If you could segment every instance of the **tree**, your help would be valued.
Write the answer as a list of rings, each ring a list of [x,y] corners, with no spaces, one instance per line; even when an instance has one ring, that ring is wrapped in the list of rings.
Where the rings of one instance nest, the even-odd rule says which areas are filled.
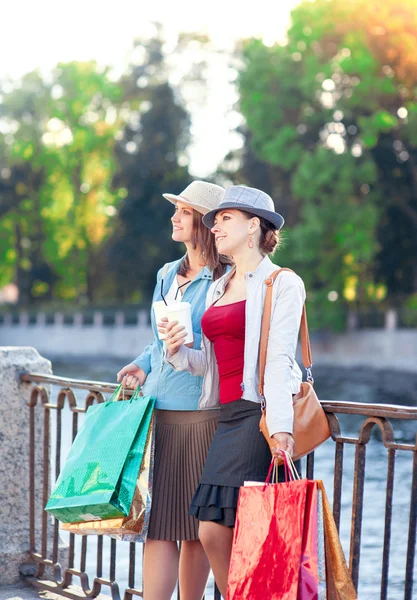
[[[41,214],[40,191],[45,179],[43,160],[44,156],[44,147],[41,140],[44,124],[47,117],[47,109],[50,89],[37,72],[27,74],[16,86],[7,81],[2,84],[2,100],[0,105],[0,261],[2,266],[0,272],[0,287],[14,280],[19,287],[21,304],[28,304],[40,289],[49,298],[51,287],[56,279],[54,271],[45,259],[43,249],[45,238],[44,223]]]
[[[3,134],[0,138],[0,144],[4,150],[3,175],[0,188],[0,203],[4,216],[0,223],[8,248],[3,283],[11,277],[11,270],[15,268],[21,303],[26,304],[39,298],[78,299],[87,298],[93,301],[95,288],[93,276],[96,257],[100,245],[108,233],[108,222],[113,214],[118,195],[109,188],[115,167],[113,155],[116,134],[122,125],[118,108],[121,92],[120,86],[110,80],[107,69],[101,70],[94,62],[84,63],[59,64],[47,82],[36,72],[28,74],[10,90],[6,89],[0,108]]]
[[[47,206],[45,213],[47,227],[48,243],[45,247],[45,255],[53,263],[60,278],[58,296],[69,299],[86,297],[90,302],[94,300],[96,285],[95,262],[102,243],[109,232],[109,222],[115,211],[114,207],[119,198],[118,193],[111,190],[111,181],[115,168],[113,153],[116,135],[122,125],[120,114],[121,87],[108,77],[108,69],[102,70],[94,62],[84,63],[59,64],[54,73],[54,93],[50,101],[49,118],[43,138],[47,155],[45,163],[46,182],[42,189],[42,196]]]
[[[3,268],[0,274],[0,284],[4,285],[13,279],[19,284],[21,304],[50,300],[85,302],[110,301],[117,298],[137,300],[141,297],[148,297],[153,286],[156,268],[164,261],[178,256],[178,247],[172,243],[170,221],[173,207],[161,197],[163,192],[180,192],[190,181],[186,151],[190,137],[190,121],[179,92],[180,84],[186,92],[201,92],[205,83],[206,38],[182,35],[178,40],[174,51],[167,56],[160,26],[156,26],[154,38],[136,41],[129,64],[118,81],[114,82],[114,73],[91,62],[61,64],[44,78],[34,71],[12,85],[4,81],[0,102],[0,253]]]
[[[346,309],[350,306],[362,307],[380,302],[388,293],[388,302],[392,303],[416,289],[417,265],[413,257],[417,248],[417,178],[417,102],[415,89],[417,78],[417,14],[415,0],[407,0],[399,5],[391,0],[382,4],[372,0],[317,0],[313,2],[304,2],[294,9],[286,43],[269,48],[256,40],[248,41],[243,50],[244,65],[239,75],[240,107],[246,120],[249,151],[245,152],[246,160],[254,153],[268,175],[267,184],[289,224],[288,242],[278,255],[278,259],[296,268],[306,280],[312,307],[316,306],[322,323],[342,324]],[[250,184],[251,172],[244,165],[243,172]]]
[[[116,149],[119,168],[115,178],[115,185],[125,190],[126,197],[121,204],[114,235],[107,248],[108,263],[116,282],[117,294],[120,299],[147,300],[151,297],[155,282],[155,273],[164,263],[178,256],[178,249],[171,239],[172,229],[170,219],[174,207],[162,197],[163,192],[180,193],[190,181],[185,153],[190,137],[190,118],[168,79],[169,72],[162,49],[163,40],[156,37],[149,41],[139,43],[145,55],[140,63],[132,66],[129,74],[123,82],[126,98],[140,98],[140,110],[132,113]]]

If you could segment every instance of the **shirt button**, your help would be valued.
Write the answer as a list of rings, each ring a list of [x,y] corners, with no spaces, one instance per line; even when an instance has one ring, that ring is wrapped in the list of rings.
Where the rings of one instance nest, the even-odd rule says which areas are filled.
[[[249,276],[251,279],[253,275],[251,274],[249,274]]]

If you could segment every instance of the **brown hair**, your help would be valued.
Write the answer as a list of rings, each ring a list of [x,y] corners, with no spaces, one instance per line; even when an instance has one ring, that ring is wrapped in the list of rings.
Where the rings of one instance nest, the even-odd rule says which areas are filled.
[[[208,268],[213,272],[213,280],[216,280],[224,274],[228,265],[234,265],[233,261],[228,257],[218,253],[215,243],[215,239],[210,229],[205,226],[202,221],[202,214],[193,209],[193,214],[192,245],[194,249],[200,247],[203,259]],[[185,277],[189,269],[189,261],[187,253],[179,265],[178,274]]]
[[[249,219],[256,217],[260,220],[260,231],[259,248],[262,254],[265,255],[273,254],[279,245],[280,240],[279,231],[275,229],[274,225],[265,219],[256,215],[248,213],[245,213]]]

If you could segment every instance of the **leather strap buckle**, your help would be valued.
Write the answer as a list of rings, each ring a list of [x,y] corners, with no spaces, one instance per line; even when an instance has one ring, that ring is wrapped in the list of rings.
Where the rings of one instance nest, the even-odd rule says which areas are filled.
[[[274,281],[275,280],[271,277],[269,277],[269,278],[265,280],[265,284],[269,287],[271,287],[273,285]]]

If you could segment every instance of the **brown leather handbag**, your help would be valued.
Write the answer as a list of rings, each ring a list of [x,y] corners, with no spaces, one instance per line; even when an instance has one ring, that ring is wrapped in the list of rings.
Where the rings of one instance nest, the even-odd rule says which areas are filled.
[[[327,418],[313,387],[314,382],[311,371],[312,360],[305,304],[302,313],[300,329],[302,346],[302,360],[307,372],[307,382],[302,382],[299,393],[293,397],[294,421],[293,431],[294,445],[294,460],[302,457],[308,454],[329,438],[331,434]],[[292,271],[287,268],[281,268],[273,273],[265,282],[267,286],[261,329],[259,369],[259,380],[258,391],[263,399],[262,408],[262,414],[260,422],[260,429],[272,450],[277,442],[269,434],[266,422],[264,390],[264,383],[268,341],[271,317],[273,285],[278,275],[283,271]]]

